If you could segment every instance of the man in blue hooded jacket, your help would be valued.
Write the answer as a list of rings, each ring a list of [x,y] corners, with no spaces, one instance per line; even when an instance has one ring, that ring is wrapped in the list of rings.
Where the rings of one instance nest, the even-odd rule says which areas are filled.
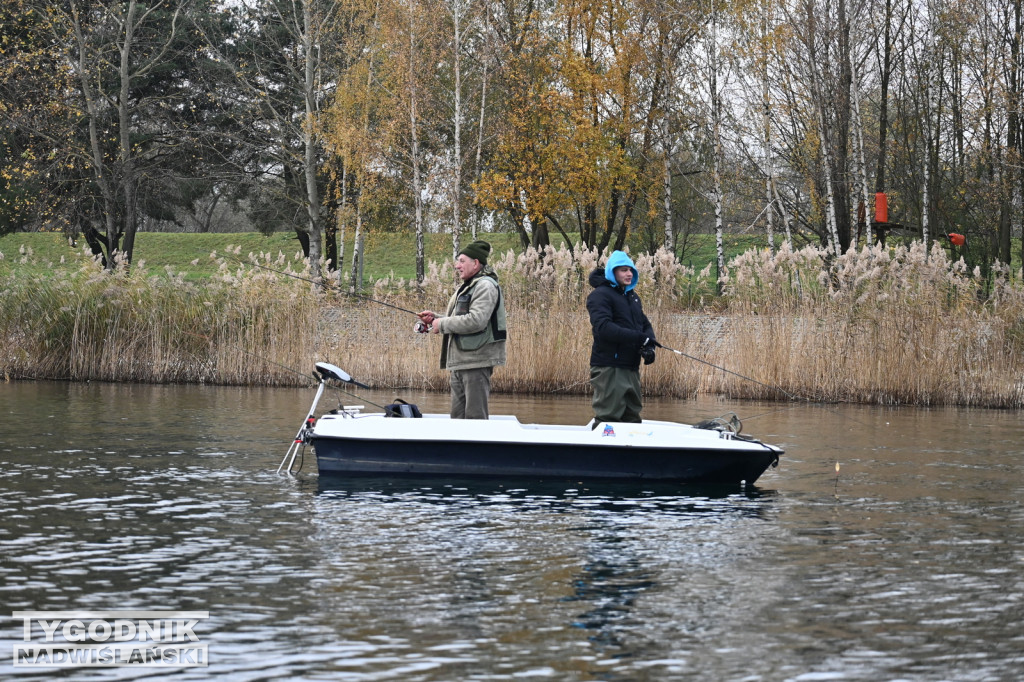
[[[621,251],[613,251],[604,268],[598,267],[589,275],[589,282],[593,289],[586,301],[593,334],[590,375],[594,394],[592,403],[595,414],[595,427],[598,422],[641,422],[642,398],[639,371],[640,363],[649,364],[654,361],[655,335],[651,324],[643,311],[640,299],[634,290],[639,274],[628,254]]]

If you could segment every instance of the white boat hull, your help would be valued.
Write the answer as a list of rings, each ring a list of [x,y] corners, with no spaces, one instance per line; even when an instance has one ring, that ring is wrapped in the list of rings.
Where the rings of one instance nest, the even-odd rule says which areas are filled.
[[[316,452],[320,475],[367,475],[526,478],[588,480],[635,480],[725,484],[754,483],[766,469],[777,464],[783,450],[753,439],[740,437],[727,430],[705,429],[672,422],[612,423],[584,426],[523,424],[513,416],[493,416],[488,420],[452,420],[446,415],[429,414],[419,418],[393,418],[380,414],[362,414],[343,411],[321,417],[306,437]]]

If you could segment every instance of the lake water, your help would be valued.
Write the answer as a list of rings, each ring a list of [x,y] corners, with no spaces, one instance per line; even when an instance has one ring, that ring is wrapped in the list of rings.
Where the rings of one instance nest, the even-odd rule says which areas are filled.
[[[176,679],[485,680],[1019,680],[1024,673],[1024,431],[1020,412],[774,404],[716,400],[649,400],[644,416],[690,422],[735,411],[744,421],[744,431],[786,448],[781,464],[747,490],[656,489],[517,483],[404,484],[381,480],[320,484],[311,452],[294,478],[274,473],[312,398],[311,390],[25,382],[0,385],[0,679],[131,679],[170,674]],[[15,611],[167,610],[209,611],[194,632],[208,648],[209,667],[180,670],[122,668],[75,670],[12,667],[12,647],[25,641]],[[517,413],[523,421],[584,423],[590,416],[587,398],[493,396],[492,413]],[[345,404],[405,397],[427,411],[446,411],[447,396],[367,391]]]

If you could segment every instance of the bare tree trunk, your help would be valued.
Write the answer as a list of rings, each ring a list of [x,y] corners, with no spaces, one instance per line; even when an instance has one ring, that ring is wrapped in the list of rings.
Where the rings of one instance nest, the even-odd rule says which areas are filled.
[[[720,159],[716,153],[713,165],[713,199],[715,215],[716,261],[717,270],[716,285],[716,291],[718,295],[722,294],[721,278],[725,271],[726,265],[725,261],[722,186],[720,170]]]
[[[831,155],[834,163],[832,172],[834,188],[832,196],[838,254],[843,252],[850,247],[852,214],[850,207],[851,195],[851,184],[848,179],[850,144],[849,140],[851,112],[852,64],[850,42],[850,24],[847,14],[847,0],[836,0],[838,32],[838,53],[835,59],[839,72],[833,105],[834,121],[830,136],[832,147]]]
[[[936,43],[938,39],[933,30],[933,25],[929,27],[930,34],[928,40],[927,53],[925,68],[925,110],[921,120],[923,144],[922,149],[922,207],[921,218],[922,240],[927,247],[929,239],[929,233],[931,174],[932,121],[935,89],[933,79],[937,48]]]
[[[885,5],[882,42],[880,51],[879,80],[878,156],[875,177],[875,193],[881,193],[886,191],[886,174],[888,135],[888,108],[889,88],[892,72],[892,66],[893,0],[885,0]],[[873,221],[868,219],[868,244],[874,244],[874,236],[872,232]]]
[[[860,105],[859,82],[855,65],[851,63],[851,97],[853,105],[853,120],[855,139],[857,147],[857,172],[861,193],[861,199],[863,210],[858,212],[858,217],[863,216],[863,221],[865,226],[866,244],[871,246],[870,209],[870,199],[868,186],[867,167],[864,151],[863,122],[861,116]],[[858,242],[855,238],[854,245]]]
[[[103,262],[108,269],[114,268],[113,255],[119,246],[120,238],[116,221],[117,211],[114,190],[106,169],[104,154],[99,137],[99,107],[96,94],[92,86],[92,79],[88,71],[88,51],[86,38],[83,32],[77,2],[71,2],[70,8],[78,49],[78,59],[72,65],[81,86],[88,117],[88,125],[93,174],[102,197],[106,255]]]
[[[808,9],[809,17],[807,36],[805,40],[808,48],[807,64],[810,75],[810,86],[818,126],[823,184],[826,198],[825,221],[826,240],[834,255],[841,254],[841,245],[837,228],[832,165],[833,161],[830,152],[833,135],[828,123],[826,108],[828,102],[824,95],[824,85],[819,66],[819,57],[817,51],[817,23],[813,15],[814,7]]]
[[[425,277],[425,258],[422,184],[420,164],[421,164],[418,132],[417,95],[417,86],[415,73],[416,37],[415,15],[416,7],[412,4],[409,8],[408,61],[408,84],[410,128],[410,156],[415,212],[414,222],[416,241],[416,282],[422,284]]]
[[[770,51],[767,45],[768,23],[771,12],[770,2],[763,12],[762,31],[762,41],[765,46],[763,54],[762,95],[762,117],[763,143],[765,154],[765,170],[766,230],[769,249],[774,254],[776,250],[774,235],[775,200],[774,195],[775,171],[771,135],[771,102],[769,78],[769,63]]]
[[[318,158],[315,125],[317,110],[316,76],[318,67],[313,38],[314,30],[314,20],[312,12],[312,0],[303,0],[303,16],[302,39],[304,54],[304,94],[305,118],[302,129],[302,136],[304,151],[304,176],[306,192],[306,205],[308,217],[307,229],[309,238],[309,259],[312,277],[316,278],[320,276],[321,268],[322,243],[321,203],[317,181]]]
[[[353,238],[353,250],[351,266],[350,285],[350,291],[357,292],[361,290],[362,286],[361,274],[362,270],[362,191],[356,200],[356,223]]]
[[[343,168],[342,172],[341,187],[341,196],[339,209],[337,215],[338,250],[337,255],[336,272],[337,282],[340,288],[343,278],[343,269],[345,245],[345,239],[347,224],[346,205],[348,190],[347,180],[348,168],[347,162]]]
[[[1021,163],[1024,150],[1024,130],[1021,106],[1024,102],[1024,93],[1021,57],[1021,42],[1024,29],[1024,19],[1020,1],[1013,4],[1013,22],[1012,29],[1006,39],[1010,45],[1010,62],[1007,66],[1008,100],[1018,105],[1010,107],[1007,113],[1007,154],[1010,161],[1005,171],[1007,188],[1003,203],[1017,206],[1024,190],[1024,167]],[[996,252],[998,258],[1001,262],[1008,263],[1012,262],[1011,241],[1013,228],[1009,207],[1006,206],[1007,220],[1000,220]],[[1010,170],[1014,164],[1018,165],[1016,172]],[[1017,182],[1013,182],[1016,175]]]
[[[821,131],[821,137],[822,171],[824,175],[824,185],[826,193],[826,227],[829,245],[835,255],[840,255],[841,246],[836,224],[834,192],[829,144],[826,139],[828,135],[824,113],[821,104],[817,105],[818,121]]]
[[[138,4],[133,0],[128,5],[122,29],[123,42],[120,46],[120,60],[118,72],[120,82],[117,105],[119,136],[120,181],[124,198],[123,229],[124,240],[121,247],[129,263],[134,244],[134,238],[137,226],[137,194],[138,188],[134,165],[134,156],[132,152],[131,135],[132,128],[131,113],[129,109],[131,77],[130,66],[130,56],[134,41]]]
[[[363,206],[367,173],[365,169],[367,161],[363,160],[363,167],[356,169],[354,181],[354,203],[356,211],[356,217],[353,238],[353,249],[350,274],[350,291],[357,292],[362,288],[363,255],[362,251],[363,237],[362,224]],[[369,42],[371,49],[367,63],[367,71],[363,96],[365,101],[370,101],[374,76],[373,47],[377,44],[375,40]],[[362,136],[364,140],[369,138],[370,121],[369,107],[364,107],[362,113]],[[375,5],[373,16],[372,28],[375,36],[378,28],[378,13],[381,5],[378,0]]]
[[[664,237],[663,244],[665,249],[674,253],[675,238],[673,224],[672,203],[672,183],[671,160],[671,152],[669,144],[666,141],[664,156],[663,200],[664,214]]]
[[[778,192],[778,187],[776,183],[772,184],[773,195],[782,215],[786,242],[791,251],[794,247],[792,233],[792,220],[789,211]]]
[[[490,4],[485,2],[485,45],[483,57],[480,107],[477,139],[475,176],[478,183],[482,176],[482,150],[484,138],[485,116],[487,96],[489,57],[489,51],[486,46],[489,45],[490,33],[489,10]],[[475,220],[472,226],[472,239],[477,240],[481,212],[478,207]]]
[[[710,51],[711,67],[712,129],[713,159],[713,202],[715,214],[715,225],[717,266],[716,289],[717,294],[722,295],[722,287],[721,278],[725,271],[723,208],[723,193],[721,173],[721,157],[722,153],[721,134],[721,98],[718,88],[718,72],[719,66],[717,36],[717,9],[712,9],[712,38]]]
[[[1018,162],[1018,182],[1015,200],[1016,205],[1020,205],[1020,201],[1024,194],[1024,163],[1019,163],[1024,153],[1024,108],[1024,64],[1022,64],[1022,38],[1024,38],[1024,15],[1021,3],[1017,1],[1014,5],[1014,28],[1011,41],[1012,73],[1012,94],[1016,103],[1013,127],[1016,131],[1016,151]],[[1012,228],[1011,224],[1004,239],[1006,251],[1006,263],[1012,262],[1012,256],[1010,250],[1010,244]],[[1024,219],[1022,221],[1021,255],[1024,260]]]
[[[345,241],[347,225],[343,212],[339,211],[336,222],[337,238],[337,261],[336,276],[339,287],[342,281],[342,275],[343,269],[341,265],[344,261]]]

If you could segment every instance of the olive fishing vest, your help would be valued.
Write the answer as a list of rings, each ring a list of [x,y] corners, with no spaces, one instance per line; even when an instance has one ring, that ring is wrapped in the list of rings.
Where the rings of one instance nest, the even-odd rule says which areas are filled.
[[[465,291],[461,292],[457,299],[453,315],[463,315],[469,313],[473,293],[479,281],[485,277],[495,283],[498,293],[498,299],[489,321],[482,331],[471,334],[454,334],[454,340],[459,350],[464,352],[477,350],[487,344],[497,341],[503,341],[507,338],[506,315],[502,291],[496,278],[484,275],[473,279]]]

